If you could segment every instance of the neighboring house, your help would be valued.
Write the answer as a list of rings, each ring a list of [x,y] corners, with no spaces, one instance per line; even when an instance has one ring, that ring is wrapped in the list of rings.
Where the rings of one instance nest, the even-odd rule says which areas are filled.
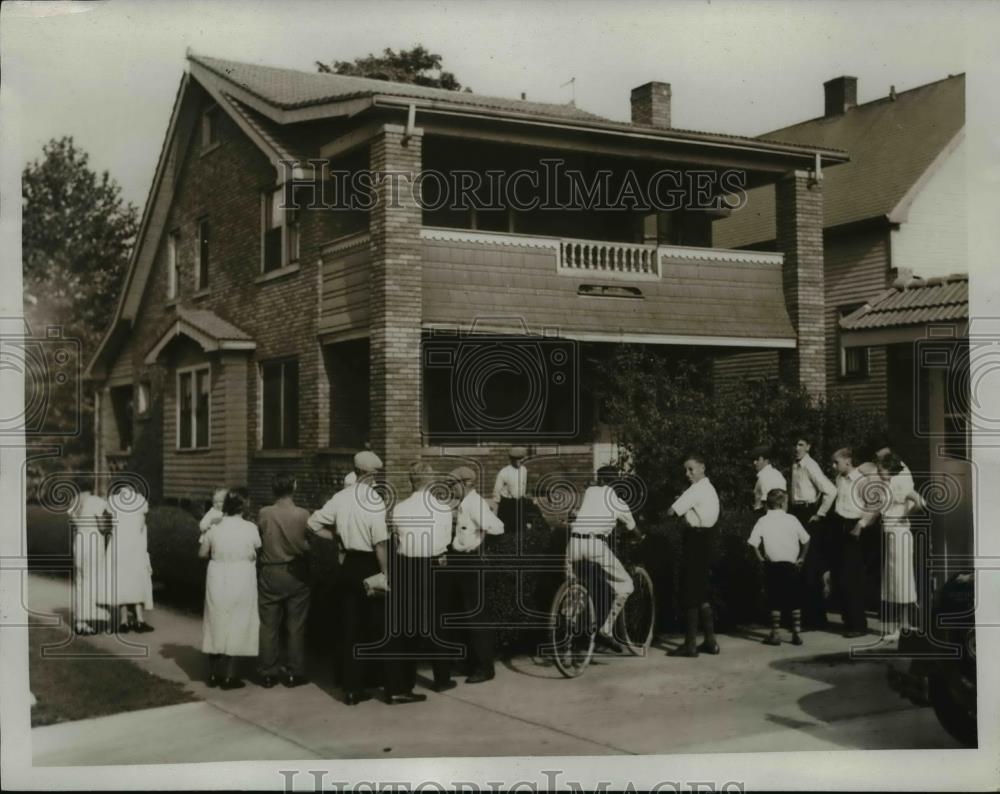
[[[965,77],[958,75],[857,105],[857,79],[843,76],[826,82],[824,116],[765,134],[761,139],[811,143],[847,150],[852,160],[824,175],[824,278],[827,393],[848,396],[855,404],[884,414],[891,440],[927,494],[939,497],[930,512],[932,550],[942,565],[962,565],[954,556],[972,554],[972,496],[975,485],[968,454],[969,373],[968,358],[968,276],[947,274],[967,273],[965,157]],[[716,245],[763,250],[774,248],[775,224],[770,187],[750,192],[746,207],[713,225]],[[743,375],[765,376],[777,373],[778,365],[772,350],[751,355],[731,355],[716,361],[717,380],[732,382]]]
[[[886,351],[880,346],[847,349],[838,342],[838,321],[909,273],[926,277],[966,271],[965,143],[965,75],[959,75],[857,105],[857,79],[843,76],[825,83],[825,115],[762,135],[760,139],[810,143],[848,151],[851,161],[823,175],[824,209],[824,282],[827,391],[850,396],[860,406],[886,412],[889,389]],[[715,245],[773,251],[776,237],[772,187],[751,191],[746,207],[713,224]],[[777,367],[774,354],[732,358],[720,364],[720,371],[736,374],[776,372]]]
[[[87,374],[97,397],[97,466],[100,471],[128,468],[149,478],[154,500],[204,499],[215,485],[247,483],[256,499],[267,498],[272,474],[286,469],[298,474],[306,500],[319,501],[338,485],[354,451],[367,442],[386,462],[388,483],[403,486],[408,463],[421,457],[479,464],[487,489],[511,442],[530,444],[529,468],[538,483],[550,472],[587,477],[606,450],[607,430],[600,424],[595,371],[617,343],[675,346],[691,355],[714,357],[742,349],[774,351],[788,374],[821,396],[825,388],[822,298],[809,286],[822,275],[823,192],[812,169],[836,166],[848,157],[835,149],[670,128],[670,86],[651,82],[632,91],[633,124],[612,122],[569,106],[513,100],[352,77],[292,71],[189,55],[118,307]],[[374,207],[352,211],[286,205],[312,191],[306,160],[318,157],[347,172],[508,171],[555,156],[589,176],[599,169],[647,174],[666,167],[687,175],[739,169],[750,186],[778,185],[773,200],[781,231],[776,253],[711,249],[710,214],[680,210],[663,216],[596,209],[526,211],[506,205],[492,211],[422,209],[404,189],[399,201],[388,201],[391,180],[379,180]],[[291,159],[301,163],[290,179],[279,163]]]

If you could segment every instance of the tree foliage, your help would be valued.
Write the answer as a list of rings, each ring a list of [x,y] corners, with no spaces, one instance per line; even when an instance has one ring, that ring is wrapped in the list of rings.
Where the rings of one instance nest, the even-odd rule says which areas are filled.
[[[397,52],[390,48],[386,48],[381,55],[372,54],[349,61],[334,60],[330,65],[317,60],[316,64],[319,72],[362,77],[397,82],[407,83],[456,91],[462,91],[463,87],[452,72],[446,71],[442,68],[442,57],[438,54],[432,53],[420,44],[410,49]],[[466,87],[464,91],[472,91]]]
[[[64,335],[80,338],[86,355],[92,353],[114,310],[137,229],[137,208],[122,199],[120,187],[106,170],[98,176],[89,166],[89,155],[77,147],[71,137],[50,140],[43,148],[43,157],[26,166],[22,175],[23,220],[22,227],[22,246],[24,289],[36,302],[26,301],[26,316],[37,323],[64,325]],[[45,331],[32,325],[33,333]]]

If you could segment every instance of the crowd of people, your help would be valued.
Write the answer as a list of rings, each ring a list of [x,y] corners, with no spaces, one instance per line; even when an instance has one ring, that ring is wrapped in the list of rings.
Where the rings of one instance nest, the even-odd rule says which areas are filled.
[[[483,557],[491,538],[517,526],[529,488],[524,447],[509,450],[510,463],[497,474],[491,500],[477,493],[477,473],[462,465],[443,478],[425,461],[409,466],[411,493],[388,510],[375,485],[383,463],[370,449],[357,453],[342,488],[314,513],[295,504],[296,480],[290,473],[277,474],[273,481],[274,503],[260,509],[255,524],[247,519],[248,499],[242,488],[218,489],[199,524],[198,555],[207,560],[202,649],[209,659],[209,686],[233,689],[245,686],[238,664],[239,657],[254,657],[261,686],[306,684],[306,627],[311,597],[309,555],[312,535],[336,541],[340,558],[335,584],[338,679],[348,706],[364,701],[379,686],[389,704],[419,702],[427,696],[414,691],[418,661],[430,661],[435,692],[452,689],[459,670],[469,685],[489,681],[495,676],[495,635],[483,612],[488,593]],[[756,525],[748,529],[748,543],[764,566],[770,629],[764,643],[778,646],[783,613],[790,617],[792,644],[802,644],[801,631],[825,627],[830,585],[842,610],[844,637],[865,635],[865,570],[870,561],[861,538],[881,527],[882,601],[892,608],[883,642],[893,642],[910,621],[916,595],[908,514],[923,505],[909,471],[892,449],[880,449],[872,462],[858,462],[849,448],[838,449],[831,457],[832,481],[812,456],[809,439],[798,439],[788,480],[772,464],[768,447],[754,449]],[[114,485],[107,501],[84,488],[71,511],[74,534],[74,612],[76,633],[90,634],[116,619],[118,631],[152,631],[143,611],[152,608],[151,569],[146,541],[146,501],[129,484]],[[682,464],[689,486],[668,509],[682,525],[680,601],[685,627],[684,642],[667,653],[677,658],[720,653],[709,595],[709,582],[720,504],[703,456],[691,453]],[[610,651],[622,651],[612,629],[634,586],[631,577],[606,541],[616,526],[638,531],[631,509],[616,487],[617,469],[604,466],[571,513],[565,560],[567,577],[585,560],[602,569],[613,597],[595,638]]]

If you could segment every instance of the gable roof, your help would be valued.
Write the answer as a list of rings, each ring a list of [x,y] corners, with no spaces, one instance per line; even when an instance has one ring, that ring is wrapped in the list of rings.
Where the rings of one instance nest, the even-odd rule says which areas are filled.
[[[183,335],[195,340],[207,353],[222,350],[242,350],[247,351],[255,349],[256,345],[251,336],[222,318],[210,311],[190,309],[179,306],[175,310],[175,315],[145,357],[145,364],[154,363],[163,349],[179,335]]]
[[[844,149],[850,154],[850,162],[824,173],[824,226],[828,228],[877,217],[889,218],[905,201],[910,192],[941,155],[947,153],[961,135],[965,121],[965,76],[960,74],[887,97],[861,104],[837,116],[816,118],[764,134],[759,139],[789,142],[811,142],[818,146]],[[747,205],[727,219],[715,222],[716,244],[732,248],[775,239],[773,185],[749,191]]]
[[[953,274],[948,276],[928,279],[916,279],[905,285],[900,285],[889,289],[873,300],[841,319],[840,328],[845,331],[853,331],[917,325],[928,323],[969,319],[968,274]]]

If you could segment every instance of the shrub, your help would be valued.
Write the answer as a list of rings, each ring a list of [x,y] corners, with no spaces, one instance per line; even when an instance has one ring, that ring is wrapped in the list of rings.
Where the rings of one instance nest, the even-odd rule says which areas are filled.
[[[149,509],[147,516],[148,547],[152,565],[154,582],[158,586],[157,599],[162,598],[172,605],[194,611],[201,611],[204,602],[206,562],[198,557],[199,537],[198,521],[191,513],[178,507],[160,506]]]

